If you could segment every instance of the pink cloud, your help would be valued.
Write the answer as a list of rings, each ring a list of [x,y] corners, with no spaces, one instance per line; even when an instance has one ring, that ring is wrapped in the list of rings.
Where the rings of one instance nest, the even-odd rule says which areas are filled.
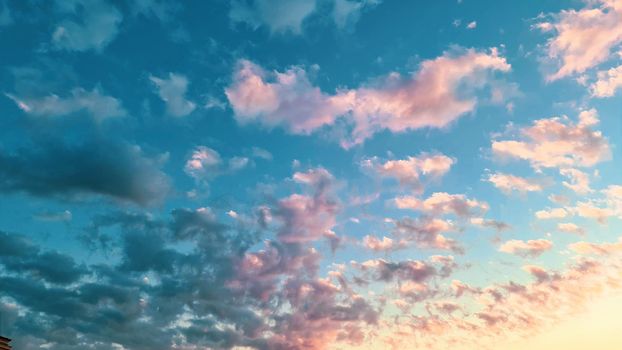
[[[497,173],[492,174],[488,177],[488,181],[492,183],[495,187],[499,189],[503,192],[507,194],[511,193],[515,191],[520,193],[533,192],[539,192],[543,190],[543,185],[538,181],[533,179],[529,179],[509,174]]]
[[[548,40],[547,44],[548,58],[559,63],[559,69],[554,73],[547,76],[547,80],[555,80],[575,74],[582,73],[595,66],[606,61],[610,58],[611,51],[620,46],[622,42],[622,0],[595,0],[586,2],[586,6],[578,10],[565,10],[553,15],[551,21],[538,23],[537,27],[546,32],[553,33],[553,37]]]
[[[605,71],[598,72],[597,77],[598,77],[597,81],[590,85],[590,90],[593,97],[603,98],[607,97],[611,97],[615,95],[616,91],[622,87],[622,65]]]
[[[451,158],[441,154],[431,154],[423,153],[418,156],[410,156],[405,159],[395,160],[390,160],[383,163],[376,158],[366,159],[362,161],[361,166],[365,169],[369,169],[382,177],[395,179],[403,186],[411,187],[414,191],[419,192],[423,190],[424,185],[422,181],[422,177],[432,180],[437,180],[447,173],[456,161]]]
[[[238,63],[232,83],[225,91],[237,119],[242,124],[257,122],[268,127],[283,126],[293,134],[308,134],[324,126],[333,124],[342,116],[353,129],[350,136],[342,140],[342,146],[347,147],[361,143],[375,133],[384,129],[396,132],[426,128],[444,128],[462,116],[474,111],[478,102],[476,92],[494,81],[490,74],[495,71],[509,72],[510,66],[494,47],[488,52],[481,52],[471,49],[461,50],[457,52],[445,52],[442,56],[422,62],[418,71],[406,78],[397,73],[391,73],[378,85],[339,90],[334,94],[324,93],[310,82],[305,69],[293,66],[284,72],[267,72],[250,61],[243,60]],[[503,102],[505,96],[495,96],[495,102]]]
[[[569,215],[568,211],[563,208],[553,208],[555,209],[545,210],[541,210],[536,212],[535,215],[538,219],[558,219],[567,217]]]
[[[407,242],[403,240],[396,241],[392,239],[385,236],[381,239],[370,235],[366,235],[362,241],[363,246],[368,249],[379,252],[381,251],[386,252],[404,248],[407,246]]]
[[[406,218],[400,220],[395,223],[395,227],[394,234],[398,237],[405,240],[414,242],[418,247],[445,250],[449,250],[458,253],[463,253],[464,249],[453,239],[448,238],[443,235],[444,233],[456,230],[455,226],[451,222],[440,219],[427,217],[420,217],[416,219]]]
[[[536,240],[530,240],[526,241],[518,240],[511,240],[506,242],[500,246],[499,251],[510,254],[513,254],[525,257],[536,257],[549,250],[553,247],[553,243],[551,241],[543,239],[538,239]]]
[[[450,194],[443,192],[436,192],[423,201],[411,196],[399,197],[394,200],[397,207],[403,209],[410,209],[420,211],[430,215],[444,215],[451,214],[462,217],[471,217],[476,215],[480,215],[486,212],[489,208],[487,203],[468,198],[464,195],[460,194]]]
[[[566,187],[570,189],[578,194],[584,195],[589,193],[593,191],[590,187],[590,180],[588,174],[577,169],[568,168],[566,169],[561,169],[560,174],[569,178],[571,181],[563,181],[562,184]]]
[[[492,151],[497,157],[527,160],[534,169],[557,167],[590,167],[611,157],[609,144],[600,131],[596,131],[591,128],[599,122],[596,110],[592,109],[579,113],[579,123],[574,123],[566,117],[557,117],[536,120],[532,126],[521,129],[522,140],[516,140],[492,141]]]
[[[589,255],[587,254],[604,255],[608,255],[616,253],[622,253],[622,237],[617,242],[611,243],[592,243],[583,241],[575,243],[569,245],[569,249],[570,249],[580,254]]]
[[[282,220],[283,225],[278,235],[280,241],[289,243],[314,241],[322,237],[332,236],[331,228],[335,225],[337,212],[340,210],[340,205],[336,198],[332,197],[331,186],[334,181],[334,177],[328,171],[323,168],[318,168],[303,172],[296,172],[293,177],[294,181],[311,186],[314,192],[313,195],[293,194],[280,200],[276,212],[277,216]]]
[[[585,230],[579,226],[573,223],[558,223],[557,228],[561,232],[574,234],[583,235],[585,232]]]

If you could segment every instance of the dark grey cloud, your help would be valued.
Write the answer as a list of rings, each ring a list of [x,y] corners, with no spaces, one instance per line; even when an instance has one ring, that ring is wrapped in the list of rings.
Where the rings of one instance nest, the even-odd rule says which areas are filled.
[[[2,247],[0,251],[0,266],[4,266],[7,271],[17,274],[24,275],[30,275],[34,278],[40,278],[48,282],[58,284],[67,284],[75,282],[87,273],[87,269],[83,266],[78,265],[72,257],[52,251],[44,252],[40,252],[38,247],[31,243],[26,237],[16,234],[12,234],[0,231],[0,240]]]
[[[45,251],[25,237],[5,234],[1,237],[10,249],[0,248],[0,254],[12,261],[0,268],[0,289],[5,297],[20,308],[20,314],[11,313],[11,335],[22,349],[36,349],[47,343],[54,350],[76,350],[106,348],[119,344],[128,349],[160,349],[192,346],[226,350],[238,346],[264,350],[302,349],[295,339],[329,342],[337,337],[353,342],[361,340],[360,325],[377,323],[379,310],[364,298],[351,295],[345,276],[339,280],[344,289],[319,276],[320,255],[310,240],[289,241],[281,233],[293,230],[292,223],[299,223],[306,237],[323,239],[323,232],[332,226],[332,214],[336,208],[331,190],[333,178],[322,170],[296,174],[296,179],[310,189],[309,195],[290,196],[263,207],[264,211],[275,213],[275,226],[251,220],[243,225],[228,225],[221,222],[218,215],[209,208],[190,209],[182,208],[173,209],[168,216],[158,216],[142,212],[113,212],[95,216],[80,237],[97,253],[106,252],[108,260],[89,266],[79,265],[59,253]],[[305,220],[303,211],[282,210],[283,206],[299,200],[313,204],[308,212],[309,220]],[[328,226],[313,222],[318,213],[330,213]],[[265,234],[275,238],[265,240],[263,248],[254,249]],[[41,264],[47,261],[56,266],[52,269],[45,269]]]
[[[18,191],[37,196],[79,199],[95,195],[146,205],[162,200],[169,190],[169,179],[160,169],[160,161],[146,157],[138,146],[107,141],[91,141],[75,145],[59,142],[48,142],[28,148],[23,148],[12,151],[0,150],[0,191],[7,192]]]

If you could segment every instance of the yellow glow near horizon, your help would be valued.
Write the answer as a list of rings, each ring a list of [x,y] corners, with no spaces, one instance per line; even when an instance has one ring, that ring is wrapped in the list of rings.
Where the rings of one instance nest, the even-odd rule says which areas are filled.
[[[580,314],[533,338],[523,341],[497,348],[497,350],[550,350],[554,349],[575,350],[622,350],[622,296],[617,296],[595,301],[586,313]]]

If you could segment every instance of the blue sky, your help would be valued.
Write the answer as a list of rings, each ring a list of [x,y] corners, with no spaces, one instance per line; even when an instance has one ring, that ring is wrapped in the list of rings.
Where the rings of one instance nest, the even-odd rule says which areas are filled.
[[[622,142],[622,3],[618,0],[578,1],[520,1],[497,4],[475,0],[423,2],[380,0],[88,1],[0,1],[0,238],[0,332],[14,338],[16,349],[104,349],[284,349],[473,348],[508,349],[535,335],[545,339],[529,348],[549,348],[571,333],[584,316],[595,298],[606,300],[620,293],[622,193],[618,145]]]

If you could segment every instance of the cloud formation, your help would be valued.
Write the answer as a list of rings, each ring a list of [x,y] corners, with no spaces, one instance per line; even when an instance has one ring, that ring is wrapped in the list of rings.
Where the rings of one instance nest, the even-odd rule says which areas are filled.
[[[529,179],[521,177],[515,175],[500,173],[493,173],[495,174],[490,174],[487,180],[504,193],[509,194],[515,191],[520,193],[535,192],[541,192],[544,187],[540,181],[533,179]]]
[[[255,30],[262,26],[267,26],[272,34],[278,33],[282,34],[287,33],[298,35],[302,34],[305,21],[314,15],[323,16],[333,21],[336,26],[341,29],[357,21],[363,10],[375,6],[381,0],[337,0],[324,2],[319,0],[254,0],[248,1],[232,0],[229,15],[230,20],[234,23],[244,23]],[[325,10],[326,4],[330,4],[328,11]]]
[[[42,97],[36,97],[22,98],[9,94],[5,95],[15,102],[18,107],[25,113],[37,116],[64,116],[74,114],[81,112],[86,112],[98,122],[111,118],[124,116],[127,114],[119,100],[113,97],[106,95],[97,87],[90,91],[80,88],[76,88],[72,89],[69,95],[63,97],[53,94]]]
[[[169,73],[168,78],[159,78],[151,75],[149,78],[156,88],[161,99],[165,102],[167,113],[175,117],[183,117],[193,112],[196,108],[196,104],[186,98],[187,91],[189,82],[186,76],[174,73]]]
[[[540,119],[533,122],[532,126],[520,129],[521,139],[515,140],[492,141],[492,148],[493,152],[497,157],[527,160],[534,169],[558,167],[589,167],[609,159],[611,155],[609,143],[600,131],[593,130],[593,127],[599,123],[598,115],[595,109],[591,109],[580,112],[578,123],[573,123],[568,117],[555,117],[547,119]]]
[[[445,53],[441,56],[421,63],[419,69],[409,77],[403,77],[397,73],[392,73],[383,79],[381,83],[352,89],[342,89],[333,94],[325,93],[311,84],[303,67],[293,67],[283,72],[268,72],[250,61],[243,60],[238,63],[232,83],[225,91],[237,119],[242,125],[253,121],[268,127],[283,126],[293,134],[308,134],[325,126],[333,125],[341,116],[353,129],[350,136],[341,142],[345,148],[361,143],[375,133],[387,129],[393,132],[400,132],[424,128],[444,128],[461,117],[475,110],[478,100],[475,93],[493,81],[492,72],[509,72],[510,66],[495,48],[487,52],[465,49]]]
[[[504,243],[500,246],[499,251],[506,253],[513,254],[525,257],[537,257],[545,252],[549,250],[553,247],[553,243],[551,241],[543,239],[539,239],[535,240],[530,240],[526,241],[518,240],[511,240]]]
[[[559,67],[557,71],[547,76],[547,80],[555,80],[583,72],[608,60],[613,50],[619,48],[622,41],[622,2],[618,0],[597,0],[595,1],[586,1],[586,6],[578,10],[570,9],[551,15],[551,20],[538,23],[536,27],[545,32],[554,34],[547,42],[547,50],[548,58],[558,62]]]
[[[391,160],[383,162],[377,158],[364,159],[361,163],[363,169],[370,170],[382,178],[393,178],[397,180],[401,186],[407,187],[417,193],[423,190],[425,183],[422,179],[423,176],[427,181],[434,181],[439,179],[447,173],[455,162],[455,160],[443,154],[433,154],[423,153],[418,156],[410,156],[405,159]]]
[[[60,49],[74,51],[82,51],[93,50],[100,53],[117,35],[119,31],[119,26],[123,19],[122,13],[116,7],[104,0],[87,1],[81,0],[71,0],[69,1],[58,1],[54,3],[58,11],[66,17],[57,24],[52,35],[52,43],[55,48]],[[75,15],[79,13],[82,20],[75,20]]]
[[[32,195],[46,197],[58,197],[75,200],[95,195],[146,205],[161,201],[169,192],[169,178],[160,170],[161,160],[148,158],[138,146],[129,144],[106,141],[92,141],[81,144],[70,144],[57,141],[11,151],[0,151],[0,190],[4,192],[25,192]]]

